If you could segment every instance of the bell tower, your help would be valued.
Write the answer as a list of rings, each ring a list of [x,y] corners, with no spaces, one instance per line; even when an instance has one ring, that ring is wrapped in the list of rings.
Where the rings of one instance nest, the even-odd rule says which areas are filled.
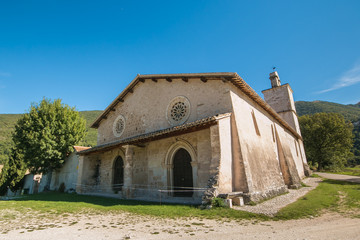
[[[293,97],[293,92],[289,84],[285,84],[281,85],[281,82],[278,74],[276,71],[271,73],[269,79],[270,79],[272,88],[261,91],[264,95],[265,101],[285,120],[300,136],[301,134],[298,119],[296,112],[295,105]]]

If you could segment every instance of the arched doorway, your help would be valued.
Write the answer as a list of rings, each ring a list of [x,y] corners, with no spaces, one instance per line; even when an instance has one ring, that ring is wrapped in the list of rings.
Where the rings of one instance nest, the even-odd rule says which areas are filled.
[[[122,188],[124,181],[124,164],[123,160],[121,156],[119,156],[115,159],[113,167],[113,190],[116,191],[120,191]]]
[[[175,190],[174,195],[176,197],[192,197],[193,193],[193,176],[191,162],[191,157],[189,153],[185,149],[181,148],[175,153],[173,160],[173,190]]]

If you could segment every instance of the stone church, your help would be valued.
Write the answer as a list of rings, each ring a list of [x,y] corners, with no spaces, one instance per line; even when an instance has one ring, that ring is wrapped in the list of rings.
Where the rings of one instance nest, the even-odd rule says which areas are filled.
[[[219,196],[242,198],[245,202],[256,201],[284,193],[290,188],[298,188],[308,168],[291,88],[288,84],[281,85],[277,71],[270,74],[272,88],[263,91],[265,101],[236,73],[223,72],[217,73],[138,75],[115,99],[93,123],[92,127],[98,129],[97,146],[78,152],[79,156],[77,193],[97,194],[122,198],[158,201],[199,203],[208,197]]]

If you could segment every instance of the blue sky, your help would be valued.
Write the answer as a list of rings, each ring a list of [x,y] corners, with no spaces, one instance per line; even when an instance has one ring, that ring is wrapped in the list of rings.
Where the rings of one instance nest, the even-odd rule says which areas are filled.
[[[27,111],[32,102],[38,102],[44,97],[53,99],[62,98],[63,102],[80,110],[103,110],[137,74],[212,72],[237,72],[255,90],[262,96],[261,91],[270,87],[268,76],[273,66],[277,67],[282,83],[289,83],[293,89],[295,99],[308,101],[321,100],[347,104],[360,102],[360,0],[334,1],[328,0],[304,1],[216,1],[206,0],[157,1],[76,1],[56,0],[38,1],[0,1],[0,113],[22,113]]]

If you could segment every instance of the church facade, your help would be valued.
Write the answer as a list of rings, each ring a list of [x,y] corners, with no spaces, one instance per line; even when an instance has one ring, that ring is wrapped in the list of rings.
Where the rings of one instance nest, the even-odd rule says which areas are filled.
[[[298,122],[291,87],[287,84],[281,85],[278,73],[270,73],[272,88],[264,91],[265,101],[236,73],[163,74],[157,75],[138,75],[91,125],[98,130],[98,146],[78,152],[79,156],[77,193],[97,194],[130,199],[199,203],[214,196],[239,197],[247,201],[257,201],[286,192],[288,188],[297,188],[305,176],[307,165],[304,148]]]

